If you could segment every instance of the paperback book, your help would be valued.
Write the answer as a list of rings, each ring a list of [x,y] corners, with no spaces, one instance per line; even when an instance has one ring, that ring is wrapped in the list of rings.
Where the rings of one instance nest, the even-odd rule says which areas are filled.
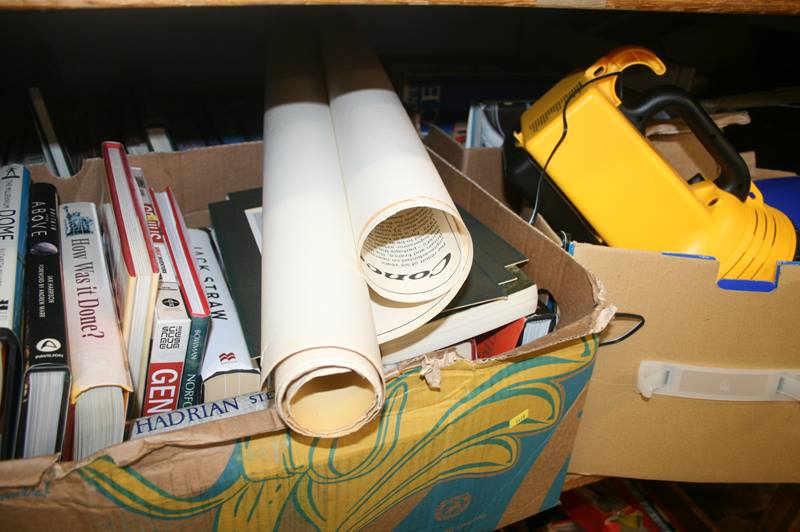
[[[253,189],[229,194],[229,200],[210,204],[209,211],[218,243],[223,266],[230,284],[231,292],[243,327],[249,354],[260,354],[261,316],[260,294],[261,290],[261,272],[253,266],[261,263],[260,239],[261,235],[254,236],[247,212],[252,209],[260,208],[262,201],[262,189]]]

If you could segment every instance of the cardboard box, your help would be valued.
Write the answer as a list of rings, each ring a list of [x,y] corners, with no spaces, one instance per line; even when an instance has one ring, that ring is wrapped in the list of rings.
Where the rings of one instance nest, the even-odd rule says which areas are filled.
[[[580,263],[597,276],[617,310],[643,315],[647,323],[629,339],[600,349],[569,468],[570,473],[698,482],[800,482],[800,406],[797,401],[747,402],[690,399],[658,395],[646,400],[636,388],[640,362],[650,360],[715,368],[800,370],[800,359],[796,328],[800,320],[800,263],[782,264],[777,285],[763,282],[715,282],[718,262],[701,258],[573,243],[571,252]],[[427,138],[428,145],[507,205],[515,201],[503,182],[502,150],[487,148],[467,150],[436,130]],[[614,320],[602,337],[611,339],[631,326]],[[685,147],[674,145],[679,139],[670,137],[668,149],[674,154],[687,153]],[[709,164],[689,146],[695,164]],[[694,173],[682,167],[688,176]]]
[[[594,278],[558,247],[516,217],[476,184],[433,156],[453,199],[528,255],[531,259],[524,271],[560,299],[563,325],[554,333],[496,359],[483,362],[451,361],[441,354],[410,365],[404,372],[389,375],[386,407],[380,418],[357,433],[338,440],[311,439],[288,433],[272,409],[117,445],[79,463],[57,463],[54,457],[0,462],[0,512],[5,526],[16,528],[102,529],[121,528],[227,529],[280,527],[332,529],[365,527],[420,529],[493,529],[557,504],[594,359],[598,334],[613,315]],[[141,166],[155,190],[171,184],[191,226],[208,223],[207,202],[223,199],[226,192],[260,186],[262,144],[250,143],[179,153],[131,157],[132,163]],[[32,169],[33,179],[58,183],[64,201],[98,198],[98,185],[104,174],[101,160],[89,160],[77,177],[64,181],[51,177],[41,168]],[[432,389],[422,377],[421,367],[441,378],[440,389]]]

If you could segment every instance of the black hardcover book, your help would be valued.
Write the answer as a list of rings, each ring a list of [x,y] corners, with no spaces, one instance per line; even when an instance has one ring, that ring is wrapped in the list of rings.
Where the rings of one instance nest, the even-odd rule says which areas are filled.
[[[24,367],[24,379],[21,393],[15,457],[29,457],[59,453],[62,448],[67,415],[71,381],[68,360],[59,247],[58,196],[54,185],[42,183],[31,184],[27,235],[25,313],[25,327],[23,345]]]
[[[261,276],[261,255],[259,247],[250,228],[245,211],[252,208],[260,208],[262,200],[260,189],[230,194],[228,201],[209,204],[209,211],[222,259],[223,266],[245,336],[247,347],[251,354],[260,354]]]

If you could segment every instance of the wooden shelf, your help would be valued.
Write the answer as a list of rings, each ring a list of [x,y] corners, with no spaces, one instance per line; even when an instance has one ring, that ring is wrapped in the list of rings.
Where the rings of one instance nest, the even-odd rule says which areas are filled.
[[[796,0],[409,0],[363,0],[359,2],[351,0],[87,0],[0,0],[0,9],[73,9],[120,8],[187,7],[265,5],[424,5],[481,6],[528,7],[578,9],[716,13],[779,14],[787,15],[800,13],[800,1]]]

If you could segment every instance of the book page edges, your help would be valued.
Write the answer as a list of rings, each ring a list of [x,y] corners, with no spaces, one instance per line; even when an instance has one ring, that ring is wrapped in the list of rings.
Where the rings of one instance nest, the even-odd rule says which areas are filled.
[[[73,405],[82,393],[94,388],[108,386],[114,386],[122,388],[126,392],[133,392],[133,387],[122,350],[113,354],[114,362],[109,363],[110,354],[106,351],[84,351],[79,356],[71,352],[72,376],[72,384],[70,398]],[[103,363],[98,365],[92,362],[97,359],[101,359]],[[82,357],[89,359],[82,362],[75,362]]]

